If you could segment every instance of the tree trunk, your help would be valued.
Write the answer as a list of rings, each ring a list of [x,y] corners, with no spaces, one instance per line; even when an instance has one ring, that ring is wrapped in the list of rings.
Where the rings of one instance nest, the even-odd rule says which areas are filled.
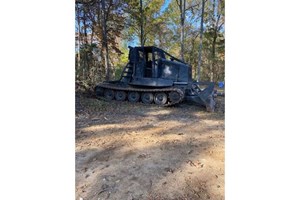
[[[181,60],[185,61],[184,60],[184,26],[185,14],[185,10],[186,0],[180,0],[179,4],[180,10],[180,15],[181,31],[180,41],[181,47],[181,53],[180,51],[181,56]]]
[[[216,38],[216,31],[213,38],[212,47],[212,53],[211,58],[210,73],[210,80],[212,83],[214,79],[214,75],[213,70],[215,67],[215,54]]]
[[[78,31],[78,46],[77,61],[77,69],[76,71],[79,75],[80,65],[81,60],[80,55],[80,27],[81,29],[80,24],[80,15],[79,17],[80,10],[78,4],[77,6],[77,15]]]
[[[140,0],[140,15],[141,13],[140,26],[141,31],[140,34],[140,43],[143,48],[145,42],[144,39],[144,18],[143,9],[142,0]]]
[[[104,48],[104,52],[105,52],[104,56],[105,64],[105,78],[107,81],[110,80],[110,75],[109,58],[108,42],[107,37],[107,21],[105,13],[105,0],[101,0],[102,16],[102,45]]]
[[[197,80],[199,83],[200,79],[201,68],[202,60],[202,54],[203,38],[203,28],[204,30],[203,26],[204,14],[205,0],[202,0],[202,6],[200,28],[200,37],[199,54],[198,61],[197,76]]]
[[[94,30],[93,25],[91,28],[91,33],[90,44],[92,45],[93,44]]]
[[[216,41],[218,34],[218,27],[220,16],[218,13],[218,9],[216,3],[219,3],[214,0],[213,3],[214,25],[214,32],[212,44],[211,62],[210,69],[210,81],[213,82],[214,80],[214,73],[215,63]]]
[[[86,12],[87,11],[83,10],[84,14],[83,19],[83,24],[84,36],[85,48],[87,48],[88,42],[87,28],[86,19]],[[85,78],[89,79],[89,64],[88,53],[85,49],[84,54],[84,67],[86,71],[86,76]]]
[[[86,11],[84,11],[83,23],[84,33],[85,39],[84,37],[85,41],[85,44],[88,44],[87,27],[86,22]]]

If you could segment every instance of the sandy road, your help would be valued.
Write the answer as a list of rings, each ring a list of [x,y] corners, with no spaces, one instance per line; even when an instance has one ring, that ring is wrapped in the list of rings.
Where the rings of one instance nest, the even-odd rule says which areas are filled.
[[[92,99],[80,98],[80,104],[83,111],[76,113],[76,199],[90,200],[107,199],[206,199],[220,200],[224,198],[224,104],[224,98],[219,98],[217,112],[209,113],[195,105],[182,104],[175,107],[161,107],[144,105],[140,103],[136,104],[116,102],[104,102]]]

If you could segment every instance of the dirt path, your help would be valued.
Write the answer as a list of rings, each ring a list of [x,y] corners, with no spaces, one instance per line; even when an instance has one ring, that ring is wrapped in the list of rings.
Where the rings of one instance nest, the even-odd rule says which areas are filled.
[[[176,107],[161,107],[144,105],[140,103],[136,104],[116,102],[109,103],[93,99],[78,98],[78,104],[82,111],[76,114],[76,199],[90,200],[107,199],[206,199],[220,200],[224,198],[224,98],[218,99],[219,108],[216,113],[209,113],[195,105],[182,104]]]

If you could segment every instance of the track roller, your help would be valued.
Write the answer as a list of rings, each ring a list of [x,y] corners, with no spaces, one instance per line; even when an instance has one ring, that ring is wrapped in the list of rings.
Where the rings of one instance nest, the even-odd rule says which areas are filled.
[[[115,94],[115,99],[118,101],[124,101],[126,98],[126,92],[124,91],[116,91]]]
[[[115,95],[113,94],[115,93],[114,90],[110,89],[105,89],[104,91],[104,95],[105,99],[109,100],[113,100]]]
[[[142,102],[146,104],[151,104],[153,101],[154,97],[152,93],[150,92],[145,92],[147,93],[143,93],[141,97]]]
[[[166,103],[168,99],[166,93],[162,92],[158,92],[160,93],[155,93],[154,100],[155,104],[159,105],[163,105],[166,104]]]
[[[140,97],[140,96],[139,92],[136,92],[132,91],[134,92],[129,92],[128,95],[128,101],[131,102],[138,102]]]

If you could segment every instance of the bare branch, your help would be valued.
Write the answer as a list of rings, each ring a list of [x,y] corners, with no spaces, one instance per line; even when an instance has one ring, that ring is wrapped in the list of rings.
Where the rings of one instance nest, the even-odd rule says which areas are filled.
[[[75,4],[88,4],[92,5],[97,1],[95,0],[86,1],[82,0],[75,0]]]
[[[192,5],[185,9],[185,11],[192,9],[195,7],[200,5],[200,3],[194,5]]]

